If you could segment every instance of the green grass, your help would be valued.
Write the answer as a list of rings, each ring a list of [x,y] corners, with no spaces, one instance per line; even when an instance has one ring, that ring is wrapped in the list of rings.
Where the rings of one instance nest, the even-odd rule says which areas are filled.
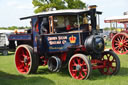
[[[14,58],[14,54],[12,53],[7,56],[2,56],[0,53],[0,85],[128,85],[128,55],[119,55],[119,56],[121,63],[121,67],[120,71],[117,75],[113,76],[109,76],[101,75],[98,70],[93,70],[91,76],[86,80],[76,80],[70,77],[70,76],[67,69],[64,69],[57,73],[53,73],[48,70],[47,67],[39,67],[37,73],[38,74],[26,75],[20,75],[17,71],[15,67]],[[106,47],[110,47],[110,42],[108,42],[108,46]]]

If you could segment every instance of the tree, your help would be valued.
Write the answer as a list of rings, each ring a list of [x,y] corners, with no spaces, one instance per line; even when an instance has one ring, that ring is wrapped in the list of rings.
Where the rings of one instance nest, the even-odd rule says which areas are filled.
[[[104,30],[106,31],[110,30],[114,31],[116,29],[114,27],[110,28],[111,27],[105,27]]]
[[[104,30],[107,31],[111,29],[109,27],[105,27]]]
[[[7,30],[9,28],[4,27],[0,27],[0,30]]]
[[[84,2],[83,2],[80,0],[33,0],[32,3],[34,6],[35,7],[37,8],[33,11],[36,13],[43,12],[41,11],[46,11],[50,8],[56,8],[56,10],[63,9],[81,9],[86,7]]]
[[[80,0],[65,0],[67,4],[67,8],[72,9],[82,9],[86,7],[85,4],[86,3],[84,3]]]

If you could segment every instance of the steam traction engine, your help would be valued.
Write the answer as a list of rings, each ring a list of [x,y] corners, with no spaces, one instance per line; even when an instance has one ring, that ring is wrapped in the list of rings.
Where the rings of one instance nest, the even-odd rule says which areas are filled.
[[[89,10],[61,10],[45,12],[31,16],[21,18],[21,20],[30,18],[31,20],[32,29],[28,30],[25,34],[21,33],[19,34],[17,33],[9,36],[9,39],[11,48],[15,48],[14,42],[17,41],[18,46],[15,52],[15,61],[16,67],[19,73],[24,74],[31,74],[36,72],[38,68],[38,66],[43,66],[48,65],[48,69],[53,72],[57,72],[62,68],[68,66],[68,69],[71,76],[76,79],[86,79],[90,76],[92,69],[98,69],[101,74],[109,75],[113,75],[117,74],[120,68],[120,61],[117,55],[111,50],[104,50],[104,40],[101,36],[97,35],[99,34],[99,30],[97,28],[97,15],[101,14],[101,12],[96,11],[96,7],[92,6]]]
[[[120,54],[124,54],[128,53],[128,12],[125,13],[124,11],[124,16],[119,16],[107,18],[105,19],[105,23],[116,23],[116,27],[117,27],[117,23],[119,23],[124,24],[124,28],[120,33],[116,33],[112,38],[112,48],[115,53]]]

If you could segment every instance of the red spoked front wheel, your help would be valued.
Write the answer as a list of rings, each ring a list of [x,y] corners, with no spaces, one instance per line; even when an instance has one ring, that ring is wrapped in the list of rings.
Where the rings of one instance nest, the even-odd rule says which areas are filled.
[[[15,61],[16,67],[19,73],[24,74],[26,74],[35,73],[38,67],[38,60],[37,56],[34,55],[32,47],[31,47],[27,45],[22,45],[18,46],[18,48],[16,49],[15,56]]]
[[[128,35],[124,33],[119,33],[115,35],[112,40],[112,47],[113,51],[117,53],[118,54],[126,54],[128,51]]]
[[[83,79],[87,79],[89,76],[91,72],[91,63],[90,62],[85,55],[81,54],[76,54],[72,56],[69,62],[69,63],[68,67],[70,75],[74,78],[77,79],[82,80]]]
[[[102,73],[100,74],[109,75],[114,75],[118,73],[120,69],[120,61],[117,55],[112,51],[105,51],[102,55],[101,60],[102,64],[98,64],[103,66],[104,67],[99,69],[99,71]]]

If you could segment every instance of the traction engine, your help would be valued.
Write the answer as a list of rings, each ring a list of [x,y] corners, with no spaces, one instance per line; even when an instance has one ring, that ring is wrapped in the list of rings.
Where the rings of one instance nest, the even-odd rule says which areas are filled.
[[[17,70],[20,74],[31,74],[37,72],[38,66],[43,66],[48,65],[48,69],[53,72],[57,72],[61,71],[62,67],[64,69],[68,69],[69,72],[72,77],[79,80],[86,79],[90,76],[92,70],[98,69],[101,74],[108,75],[114,75],[118,73],[120,68],[120,61],[117,55],[111,50],[104,50],[105,47],[104,40],[99,34],[99,29],[97,29],[97,15],[101,14],[101,12],[97,11],[96,10],[96,6],[91,6],[89,10],[63,10],[65,11],[59,10],[55,11],[45,12],[31,16],[21,18],[21,19],[25,19],[30,18],[32,22],[32,29],[23,34],[13,34],[9,36],[9,40],[13,45],[13,42],[17,41],[17,46],[15,53],[15,63]],[[83,22],[83,20],[88,20],[89,22],[87,23]],[[74,24],[72,23],[77,22]]]
[[[128,12],[124,12],[124,15],[123,16],[119,16],[109,17],[104,20],[105,23],[110,23],[111,27],[110,25],[110,29],[112,27],[112,23],[115,23],[116,25],[116,27],[113,28],[116,28],[116,32],[115,33],[111,33],[112,35],[111,40],[112,38],[112,48],[115,53],[123,55],[123,54],[127,54],[128,52]],[[117,31],[117,25],[119,24],[119,23],[124,25],[124,29],[120,29],[120,33],[119,31],[118,33],[119,29]]]

